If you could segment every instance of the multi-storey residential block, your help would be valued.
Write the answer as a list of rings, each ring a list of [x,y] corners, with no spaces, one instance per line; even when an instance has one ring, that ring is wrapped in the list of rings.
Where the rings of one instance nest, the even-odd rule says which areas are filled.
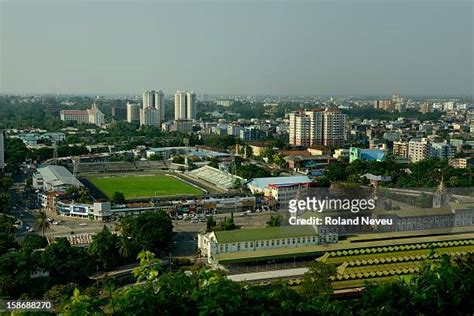
[[[470,168],[474,167],[474,158],[472,157],[466,157],[464,158],[454,158],[449,160],[449,165],[455,168],[459,169],[463,169]]]
[[[160,127],[161,125],[161,115],[159,109],[153,108],[155,107],[145,107],[142,109],[140,109],[140,125],[145,126],[151,126]]]
[[[393,143],[393,155],[405,158],[408,158],[409,151],[409,147],[408,142],[398,141],[394,142]]]
[[[430,106],[428,102],[424,102],[421,107],[420,112],[424,114],[426,114],[430,112]]]
[[[430,148],[430,157],[435,157],[441,159],[446,159],[453,158],[455,153],[454,147],[449,144],[445,143],[431,143]]]
[[[63,121],[72,121],[81,124],[81,123],[86,124],[90,123],[89,122],[89,113],[85,110],[61,110],[60,115],[60,119]]]
[[[300,111],[290,113],[289,118],[290,122],[289,127],[289,142],[291,145],[308,147],[313,146],[331,146],[338,147],[344,144],[346,136],[347,120],[346,115],[342,114],[340,111],[332,109],[324,109],[326,110]]]
[[[160,114],[160,121],[164,121],[165,117],[165,113],[164,111],[165,107],[164,94],[161,90],[155,91],[154,90],[150,91],[146,90],[143,94],[143,108],[150,107],[154,108],[158,110]]]
[[[429,157],[430,153],[430,146],[429,142],[425,139],[413,139],[409,141],[408,146],[408,158],[409,158],[411,162],[417,162],[425,159]]]
[[[381,109],[387,111],[393,111],[395,108],[395,106],[392,100],[375,100],[374,103],[374,108],[377,109]]]
[[[189,92],[185,91],[177,91],[175,94],[175,120],[192,120],[196,118],[196,96],[194,91]]]
[[[140,105],[138,104],[127,103],[127,120],[129,123],[139,121],[140,119]]]
[[[303,111],[294,112],[289,114],[289,144],[296,146],[301,146],[308,147],[311,145],[310,140],[310,136],[311,120],[310,116],[306,114],[307,113]]]

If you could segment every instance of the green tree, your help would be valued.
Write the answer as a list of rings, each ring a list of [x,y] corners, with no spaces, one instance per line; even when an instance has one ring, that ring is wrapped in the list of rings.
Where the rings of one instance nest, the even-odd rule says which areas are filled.
[[[139,267],[135,268],[133,271],[133,273],[136,278],[136,283],[139,284],[142,282],[146,282],[151,283],[156,281],[158,277],[159,273],[160,265],[160,261],[154,257],[156,256],[152,252],[143,250],[138,254],[137,258],[140,263]]]
[[[266,222],[268,228],[269,227],[274,227],[281,226],[282,219],[281,215],[277,215],[275,216],[271,215],[270,219]]]
[[[79,289],[75,288],[73,294],[73,295],[69,302],[64,306],[63,314],[72,316],[95,315],[99,315],[103,313],[99,306],[97,301],[94,301],[94,299],[87,295],[81,295]]]
[[[0,213],[9,214],[11,210],[11,198],[9,193],[7,192],[0,192]]]
[[[133,245],[132,242],[130,242],[128,238],[123,236],[120,236],[117,242],[118,251],[120,256],[124,259],[126,259],[130,257],[132,253],[133,249]]]
[[[43,238],[45,234],[45,230],[50,228],[50,224],[47,217],[46,213],[43,211],[39,213],[36,218],[36,226],[42,233]]]
[[[71,282],[76,282],[80,284],[86,282],[90,273],[94,271],[93,261],[88,254],[83,248],[71,246],[66,238],[57,238],[53,243],[46,247],[44,251],[41,254],[41,266],[48,270],[50,274],[51,281],[57,284]]]
[[[48,244],[47,239],[43,236],[41,236],[33,234],[30,234],[25,237],[21,243],[22,250],[28,250],[32,251],[36,249],[44,249]]]
[[[305,273],[303,278],[302,287],[301,287],[303,295],[309,298],[314,298],[323,295],[327,295],[332,293],[331,281],[330,277],[336,274],[336,268],[332,265],[317,261],[313,261],[308,267],[309,271]]]
[[[213,217],[214,216],[209,216],[208,218],[207,216],[206,223],[206,231],[210,232],[210,230],[211,232],[216,225],[216,222]]]
[[[124,194],[121,192],[116,191],[116,192],[113,193],[112,202],[114,204],[125,204],[126,200]]]
[[[17,246],[15,240],[15,234],[17,230],[15,226],[16,219],[12,216],[6,214],[0,213],[0,254],[5,253],[9,249]]]
[[[88,252],[95,260],[101,269],[108,271],[120,264],[119,248],[117,246],[119,241],[119,237],[111,233],[109,229],[104,224],[103,230],[94,236],[92,242],[89,247]]]
[[[126,217],[121,220],[120,227],[122,234],[125,238],[129,238],[131,243],[137,245],[140,249],[152,251],[158,253],[168,250],[173,236],[171,219],[163,210],[153,212],[147,212],[134,217],[130,216]]]

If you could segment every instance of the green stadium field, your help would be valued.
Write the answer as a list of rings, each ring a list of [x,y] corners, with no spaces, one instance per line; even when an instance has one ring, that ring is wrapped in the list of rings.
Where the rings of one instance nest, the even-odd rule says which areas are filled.
[[[194,196],[202,195],[205,192],[197,188],[172,176],[160,175],[131,175],[127,176],[100,176],[86,177],[92,184],[109,198],[111,198],[116,191],[124,193],[126,199],[143,198],[166,196],[177,196],[181,195]]]

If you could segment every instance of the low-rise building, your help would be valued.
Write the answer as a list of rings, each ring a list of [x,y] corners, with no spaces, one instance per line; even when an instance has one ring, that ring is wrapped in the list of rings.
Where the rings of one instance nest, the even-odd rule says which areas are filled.
[[[140,104],[137,104],[127,103],[126,110],[127,108],[127,120],[129,123],[136,122],[140,120]]]
[[[92,204],[84,203],[77,203],[73,201],[63,200],[57,200],[55,205],[55,209],[58,215],[72,217],[83,218],[87,218],[97,220],[108,220],[112,214],[111,209],[111,203],[107,201],[101,202],[101,201],[90,203]]]
[[[48,166],[40,167],[33,175],[32,179],[34,188],[44,191],[64,191],[71,187],[79,187],[83,185],[79,180],[64,167],[55,165],[50,165]]]
[[[336,149],[334,152],[333,157],[338,160],[347,159],[349,159],[349,155],[350,153],[349,149],[346,149],[342,148],[340,149]]]
[[[94,103],[90,109],[84,110],[60,110],[60,119],[63,121],[72,121],[81,124],[93,124],[99,126],[103,125],[105,122],[105,118],[104,114],[100,111],[95,103]]]
[[[291,155],[293,156],[288,156],[283,159],[288,163],[288,167],[293,170],[305,174],[311,174],[315,172],[321,171],[325,169],[329,164],[337,160],[331,156],[327,155],[311,156],[295,156]]]
[[[350,148],[349,157],[349,162],[351,163],[356,160],[371,161],[382,161],[386,159],[386,155],[385,151],[377,149],[361,149],[356,147],[352,147]]]
[[[193,125],[193,121],[191,120],[175,120],[172,129],[174,131],[176,131],[184,133],[191,133],[192,131]]]
[[[337,242],[337,234],[323,235],[318,234],[312,226],[278,226],[278,227],[243,229],[228,231],[218,231],[198,235],[198,247],[201,251],[201,255],[207,257],[209,263],[214,263],[214,256],[221,254],[240,252],[252,252],[270,249],[287,248],[295,248],[323,244],[333,242]]]
[[[283,209],[287,207],[290,200],[298,197],[299,196],[305,196],[308,189],[312,183],[311,179],[307,176],[290,176],[288,177],[277,177],[255,178],[247,182],[246,185],[253,194],[263,194],[267,203],[278,209]]]
[[[455,168],[461,169],[472,168],[474,167],[474,158],[472,157],[467,157],[463,158],[454,158],[449,160],[449,165]]]

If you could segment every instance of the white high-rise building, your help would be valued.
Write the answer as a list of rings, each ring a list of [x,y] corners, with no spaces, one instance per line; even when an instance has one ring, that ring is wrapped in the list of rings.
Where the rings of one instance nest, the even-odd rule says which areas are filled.
[[[140,125],[145,126],[154,126],[160,128],[161,125],[160,112],[159,110],[153,107],[146,107],[142,109],[140,109]]]
[[[3,130],[0,130],[0,170],[3,170],[5,166],[4,153],[4,139]]]
[[[304,111],[292,112],[289,116],[290,120],[289,129],[289,143],[294,146],[301,146],[305,147],[314,146],[331,146],[338,147],[343,145],[346,137],[347,121],[346,115],[337,110],[329,109],[324,110]]]
[[[160,115],[160,120],[164,122],[165,116],[165,110],[164,112],[165,107],[164,94],[161,90],[155,91],[154,90],[150,91],[146,90],[143,94],[143,108],[149,107],[153,107],[159,111]]]
[[[140,105],[138,104],[127,103],[127,120],[129,123],[137,121],[139,121],[140,117]]]
[[[417,162],[428,158],[430,154],[430,146],[429,142],[425,139],[413,139],[409,141],[408,146],[408,157],[412,163]]]
[[[289,125],[289,144],[295,146],[299,146],[310,147],[310,132],[311,120],[309,116],[303,110],[298,112],[293,112],[288,115],[290,120]]]
[[[194,120],[196,117],[196,96],[194,91],[189,92],[185,91],[177,91],[175,94],[175,120]]]

